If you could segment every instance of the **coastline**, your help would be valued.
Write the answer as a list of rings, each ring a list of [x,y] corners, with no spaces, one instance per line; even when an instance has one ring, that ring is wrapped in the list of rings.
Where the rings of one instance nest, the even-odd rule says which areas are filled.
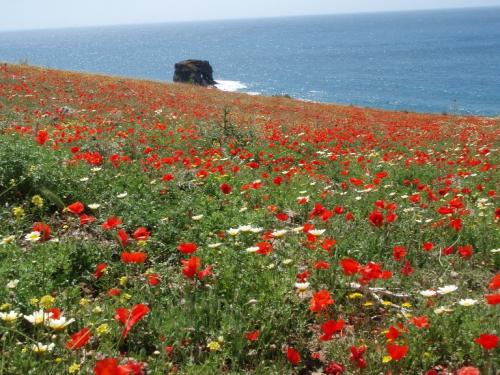
[[[223,80],[215,81],[225,83],[224,90],[215,86],[215,89],[227,95],[241,96],[242,95],[249,98],[268,100],[285,100],[300,103],[318,106],[345,108],[354,108],[373,112],[399,114],[412,115],[410,114],[434,117],[480,118],[489,119],[495,119],[500,117],[500,112],[497,116],[492,116],[468,114],[442,113],[412,111],[361,106],[360,105],[317,101],[301,98],[289,97],[282,95],[266,95],[261,93],[237,91],[248,87],[240,81]],[[74,70],[58,69],[50,67],[26,64],[18,64],[2,61],[0,61],[0,66],[8,66],[20,68],[31,69],[55,73],[77,75],[84,77],[104,78],[121,81],[139,82],[163,85],[169,87],[181,86],[188,90],[213,90],[214,88],[208,87],[204,87],[167,81],[141,77],[126,76],[94,72]]]

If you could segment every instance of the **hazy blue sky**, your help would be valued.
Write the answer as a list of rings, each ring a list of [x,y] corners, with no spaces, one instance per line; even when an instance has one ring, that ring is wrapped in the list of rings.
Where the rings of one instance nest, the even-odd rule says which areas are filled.
[[[1,0],[0,30],[44,28],[76,26],[163,22],[176,21],[264,17],[312,14],[321,14],[402,10],[483,6],[500,6],[500,0]]]

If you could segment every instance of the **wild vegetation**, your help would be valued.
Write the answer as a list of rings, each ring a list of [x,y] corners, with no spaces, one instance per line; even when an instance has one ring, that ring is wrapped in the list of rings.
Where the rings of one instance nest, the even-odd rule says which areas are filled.
[[[394,112],[304,102],[280,97],[257,97],[188,86],[73,73],[12,65],[0,66],[0,374],[307,374],[494,374],[499,371],[500,283],[498,180],[499,119]]]

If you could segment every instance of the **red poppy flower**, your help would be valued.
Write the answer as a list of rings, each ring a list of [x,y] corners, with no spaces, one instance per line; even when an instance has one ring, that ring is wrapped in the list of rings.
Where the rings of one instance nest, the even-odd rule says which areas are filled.
[[[332,247],[336,245],[337,241],[335,239],[331,238],[325,238],[322,243],[321,246],[323,249],[329,253],[331,252]]]
[[[154,286],[158,285],[160,281],[160,278],[158,274],[154,273],[150,274],[148,274],[147,277],[149,285]]]
[[[97,279],[98,279],[103,276],[104,273],[107,267],[107,264],[105,263],[101,263],[96,266],[96,269],[94,274]]]
[[[255,245],[259,248],[258,249],[256,253],[262,255],[267,255],[271,253],[273,249],[273,247],[271,243],[267,242],[260,242]]]
[[[493,334],[482,334],[473,341],[475,342],[483,347],[483,349],[487,350],[491,350],[497,347],[499,341],[499,337],[497,335]]]
[[[458,232],[459,231],[461,230],[462,226],[462,220],[459,218],[452,218],[454,219],[450,219],[449,226],[449,227]]]
[[[133,236],[136,241],[144,241],[148,239],[150,235],[150,232],[144,227],[139,227],[133,232]]]
[[[79,215],[80,214],[84,211],[84,205],[80,202],[78,201],[66,207],[67,211],[71,212],[71,213]]]
[[[330,265],[330,263],[323,261],[319,261],[314,264],[314,268],[318,270],[324,270],[329,269]]]
[[[196,274],[201,266],[201,259],[198,257],[193,256],[187,260],[180,260],[183,265],[182,272],[184,276],[188,278],[193,279]]]
[[[45,144],[48,139],[48,132],[45,130],[39,130],[36,137],[36,142],[41,145]]]
[[[400,273],[406,276],[410,276],[414,271],[414,270],[411,265],[409,261],[406,260],[404,263],[403,267],[400,269]]]
[[[248,341],[254,341],[258,340],[259,334],[259,330],[256,330],[254,331],[245,332],[247,333],[245,335]]]
[[[144,368],[144,364],[129,360],[127,363],[122,365],[118,366],[118,375],[144,375],[143,368]]]
[[[122,337],[126,337],[134,325],[145,316],[149,313],[150,309],[144,304],[137,304],[130,310],[123,308],[117,308],[115,312],[115,319],[122,323],[125,327],[122,333]]]
[[[498,294],[493,294],[485,295],[485,299],[486,299],[488,304],[491,305],[495,305],[500,303],[500,294],[496,293]]]
[[[232,189],[230,185],[226,183],[224,183],[220,185],[220,189],[223,194],[227,194],[231,193]]]
[[[127,263],[143,263],[145,262],[147,258],[147,254],[143,252],[122,252],[121,257],[122,262]]]
[[[50,239],[51,231],[50,227],[46,224],[42,222],[35,222],[33,226],[33,231],[37,231],[40,233],[42,241],[46,241]]]
[[[94,216],[85,214],[81,214],[79,217],[80,221],[80,225],[86,225],[86,224],[94,222],[96,220]]]
[[[144,365],[140,363],[130,360],[124,365],[118,365],[118,361],[113,358],[106,358],[96,362],[94,369],[94,374],[97,375],[144,375],[143,369]]]
[[[369,216],[369,220],[372,226],[380,227],[382,226],[384,221],[384,217],[382,212],[378,210],[375,210],[371,212]]]
[[[426,316],[421,316],[419,317],[413,317],[411,320],[414,325],[418,328],[420,329],[422,328],[426,328],[430,327],[430,325],[428,321],[428,317]]]
[[[66,348],[73,350],[78,349],[86,345],[92,336],[92,334],[89,330],[88,328],[84,328],[70,336],[72,337],[71,338],[66,344]]]
[[[351,258],[347,258],[340,261],[340,264],[343,269],[344,274],[347,275],[352,275],[356,273],[360,270],[360,265],[358,262]]]
[[[363,181],[362,180],[357,178],[352,177],[350,178],[349,179],[349,180],[353,185],[358,186],[362,185],[363,183]]]
[[[319,312],[328,308],[329,305],[334,304],[334,300],[332,299],[329,291],[325,289],[324,289],[314,293],[313,294],[310,304],[310,311],[315,312]]]
[[[350,349],[351,354],[350,355],[349,360],[355,364],[359,369],[361,369],[365,368],[367,364],[366,361],[363,356],[367,349],[367,347],[365,346],[355,347],[357,346],[351,346]]]
[[[210,276],[212,273],[212,266],[208,265],[204,270],[198,272],[197,276],[200,281],[202,280],[206,277]]]
[[[324,341],[328,341],[331,340],[334,334],[342,330],[345,324],[344,320],[341,319],[337,321],[335,320],[330,320],[322,324],[321,329],[324,335],[320,336],[320,340]]]
[[[398,361],[405,357],[408,351],[409,347],[407,345],[403,345],[388,344],[386,347],[387,351],[390,356],[394,361]]]
[[[466,245],[464,246],[459,246],[458,248],[458,252],[460,255],[462,257],[466,259],[470,258],[473,254],[473,249],[472,245]]]
[[[457,375],[481,375],[481,374],[478,368],[474,367],[466,366],[468,367],[463,367],[457,370]]]
[[[310,275],[310,272],[308,270],[304,270],[306,271],[300,273],[296,275],[297,281],[302,283],[305,282]]]
[[[116,227],[122,223],[122,220],[117,217],[113,216],[109,218],[108,218],[105,223],[102,224],[102,228],[106,230],[108,230],[112,229]]]
[[[61,310],[59,308],[55,307],[56,308],[53,308],[46,310],[46,313],[50,313],[52,314],[51,317],[53,319],[60,319],[61,315]]]
[[[442,247],[441,254],[444,255],[449,255],[453,254],[453,253],[455,250],[453,246],[448,246],[443,248]]]
[[[288,347],[287,352],[287,358],[290,363],[294,366],[295,366],[300,362],[301,358],[300,353],[293,348],[292,347]]]
[[[286,213],[280,213],[276,214],[276,219],[280,221],[286,221],[290,218],[289,217]]]
[[[434,244],[431,242],[425,242],[422,246],[424,251],[428,252],[432,250],[434,248]]]
[[[389,328],[385,334],[386,338],[391,342],[397,339],[402,333],[395,327],[393,326],[389,327]]]
[[[169,181],[173,180],[174,178],[175,177],[171,174],[166,174],[162,177],[162,181],[168,182]]]
[[[345,371],[345,367],[343,364],[336,362],[330,362],[323,370],[323,372],[328,375],[339,375],[344,373]]]
[[[197,245],[193,243],[182,243],[178,245],[177,248],[181,253],[186,254],[191,254],[197,251]]]
[[[488,286],[489,289],[492,290],[496,290],[500,288],[500,272],[493,277]]]
[[[402,246],[394,246],[393,249],[393,256],[394,260],[399,262],[402,258],[406,256],[407,252],[406,248]]]
[[[129,240],[129,237],[126,231],[122,229],[118,229],[117,234],[120,244],[124,247],[128,244]]]
[[[97,375],[118,375],[118,361],[115,359],[111,358],[107,358],[102,360],[97,361],[95,366],[94,369],[94,374]]]
[[[110,297],[114,297],[119,295],[121,294],[121,290],[118,288],[112,288],[107,291],[107,295]]]

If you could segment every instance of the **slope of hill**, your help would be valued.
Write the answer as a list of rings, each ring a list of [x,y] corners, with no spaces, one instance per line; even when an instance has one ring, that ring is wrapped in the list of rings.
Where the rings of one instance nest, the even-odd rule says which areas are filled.
[[[0,68],[0,333],[2,340],[1,374],[89,373],[104,374],[215,374],[404,373],[477,373],[470,366],[492,374],[499,370],[498,350],[500,285],[497,185],[499,119],[393,112],[222,92],[218,90],[3,64]]]

